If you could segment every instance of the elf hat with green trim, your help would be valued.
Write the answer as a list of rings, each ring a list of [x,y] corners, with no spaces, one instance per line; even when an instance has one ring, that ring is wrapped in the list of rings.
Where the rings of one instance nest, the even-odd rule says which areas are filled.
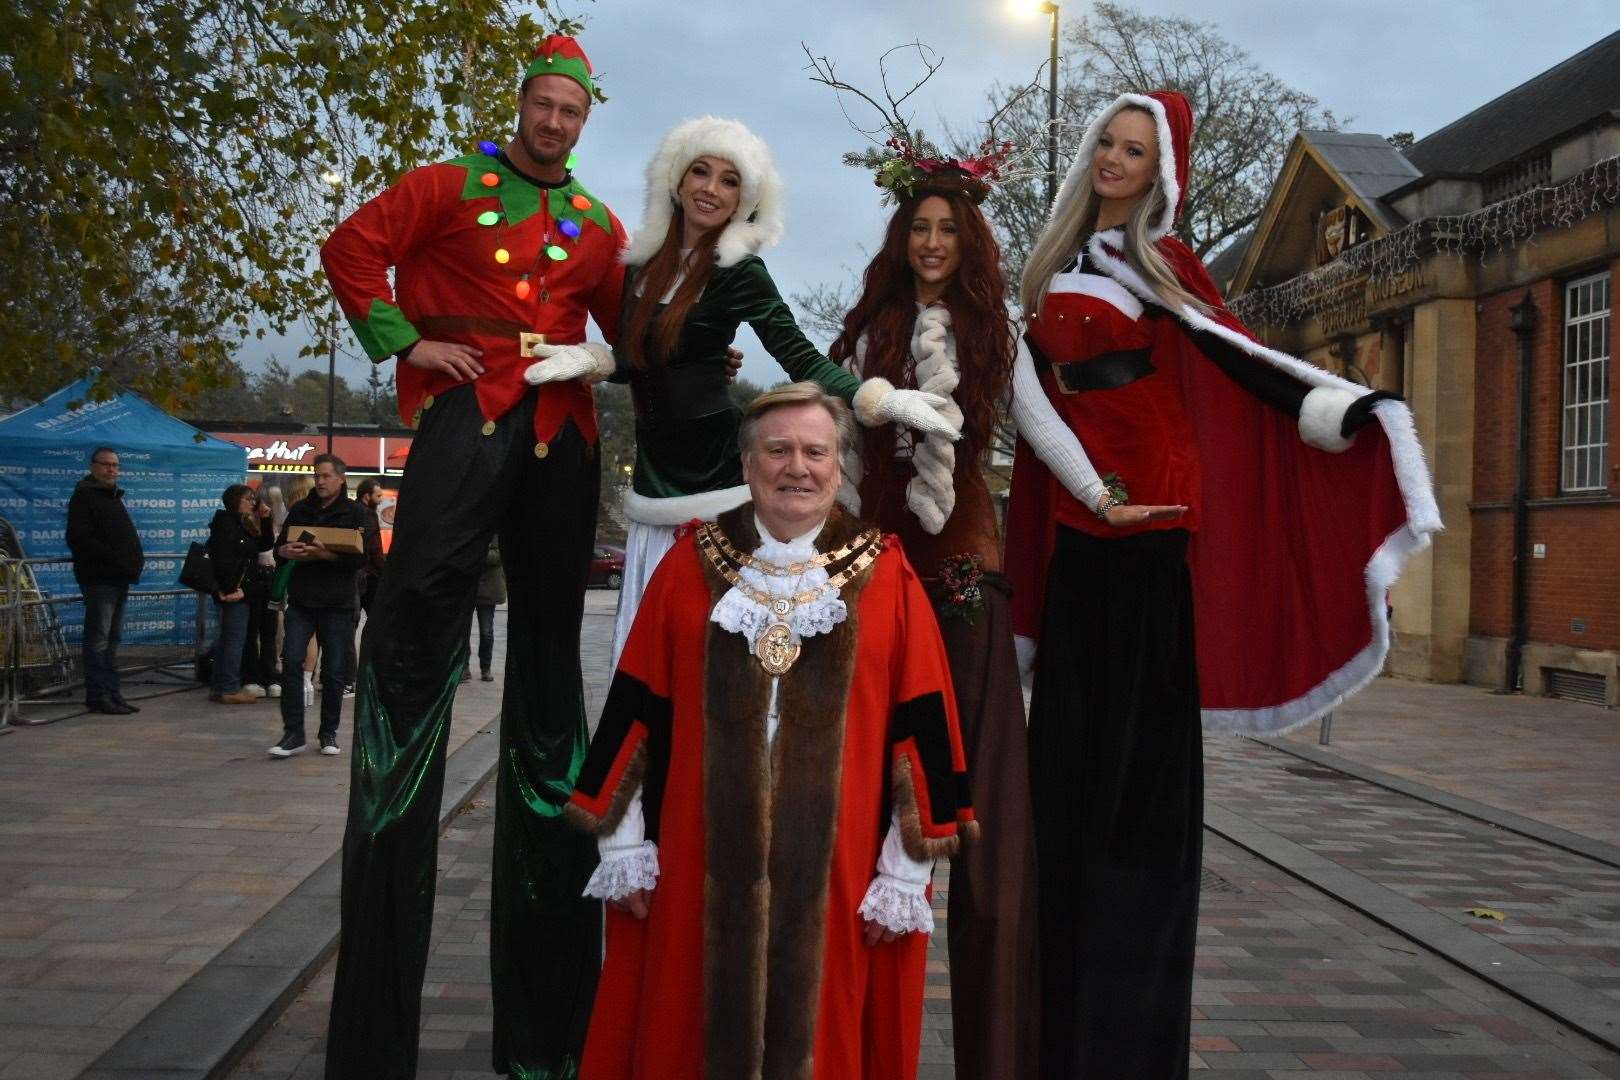
[[[535,50],[533,58],[525,70],[523,83],[538,75],[557,75],[573,79],[585,90],[589,98],[594,100],[597,96],[592,76],[592,67],[589,59],[575,38],[565,35],[551,34]]]

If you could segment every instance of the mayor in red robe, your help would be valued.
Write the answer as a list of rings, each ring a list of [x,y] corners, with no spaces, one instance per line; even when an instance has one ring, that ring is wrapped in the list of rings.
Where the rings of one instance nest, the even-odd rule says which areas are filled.
[[[927,594],[896,542],[836,508],[837,447],[822,445],[821,473],[785,480],[825,497],[817,519],[784,537],[762,508],[773,497],[758,462],[778,452],[769,424],[790,410],[768,400],[798,387],[828,404],[798,407],[837,415],[843,404],[802,382],[758,400],[750,410],[763,421],[743,458],[754,501],[683,533],[649,582],[569,807],[569,816],[602,834],[621,831],[628,812],[657,860],[638,884],[650,886],[644,918],[609,907],[606,958],[581,1073],[583,1080],[675,1080],[813,1077],[822,1080],[912,1080],[918,1065],[927,936],[907,927],[907,905],[926,907],[926,868],[973,826],[948,663]],[[797,660],[773,677],[747,596],[770,586],[769,578],[788,583],[777,594],[811,599],[804,619],[789,615]],[[905,866],[921,866],[921,881],[907,887]]]

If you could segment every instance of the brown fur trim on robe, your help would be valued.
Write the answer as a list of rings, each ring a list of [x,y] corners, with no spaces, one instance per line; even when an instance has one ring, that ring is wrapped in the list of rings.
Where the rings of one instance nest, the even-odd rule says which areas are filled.
[[[926,837],[923,832],[910,756],[902,755],[893,764],[892,791],[901,833],[902,847],[911,858],[924,862],[954,857],[963,844],[976,841],[979,833],[978,821],[958,822],[956,835],[934,838]]]
[[[625,768],[606,813],[601,818],[573,802],[565,804],[563,810],[563,818],[576,828],[601,836],[610,835],[620,824],[631,800],[640,791],[647,766],[647,748],[644,742],[637,746]]]
[[[708,1080],[800,1080],[811,1076],[821,981],[828,882],[840,793],[846,704],[856,651],[859,595],[870,576],[870,569],[840,589],[849,616],[829,633],[803,639],[801,656],[778,685],[779,726],[773,747],[765,736],[772,680],[752,655],[745,637],[709,623],[705,680],[704,805],[707,828],[704,926],[705,1070]],[[750,553],[759,546],[751,502],[720,516],[718,524],[736,550]],[[831,551],[854,539],[866,526],[835,508],[816,541],[818,551]],[[712,606],[732,586],[709,565],[704,565]]]

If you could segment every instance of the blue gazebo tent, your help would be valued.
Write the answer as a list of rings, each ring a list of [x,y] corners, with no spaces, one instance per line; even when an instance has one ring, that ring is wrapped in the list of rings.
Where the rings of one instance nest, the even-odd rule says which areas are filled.
[[[138,590],[173,588],[178,574],[178,560],[151,556],[183,552],[192,541],[206,539],[208,523],[226,486],[243,481],[246,468],[244,448],[212,437],[171,416],[135,393],[120,392],[105,400],[90,400],[90,376],[68,385],[37,404],[0,421],[0,514],[11,526],[28,557],[66,556],[66,507],[75,485],[88,473],[89,453],[102,444],[117,449],[122,463],[120,486],[148,557]],[[143,607],[140,620],[126,622],[124,640],[131,642],[173,640],[178,618],[185,627],[194,620],[195,601],[183,596],[171,604]],[[61,596],[79,592],[67,563],[39,566],[36,575],[42,593]],[[57,605],[62,633],[76,647],[82,632],[82,605]]]

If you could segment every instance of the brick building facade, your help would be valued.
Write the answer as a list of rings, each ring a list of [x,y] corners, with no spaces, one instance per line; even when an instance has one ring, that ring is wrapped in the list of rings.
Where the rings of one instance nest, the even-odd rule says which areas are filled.
[[[1620,277],[1620,37],[1619,32],[1403,150],[1374,135],[1310,131],[1299,133],[1257,226],[1211,265],[1235,309],[1264,339],[1368,386],[1399,391],[1410,403],[1431,462],[1446,529],[1392,593],[1396,638],[1389,669],[1396,675],[1560,694],[1620,705],[1620,393],[1612,360],[1615,286]],[[1520,602],[1515,606],[1515,527],[1524,533]],[[1520,477],[1520,410],[1528,416],[1524,476]],[[1521,400],[1520,371],[1527,355],[1530,374]]]

